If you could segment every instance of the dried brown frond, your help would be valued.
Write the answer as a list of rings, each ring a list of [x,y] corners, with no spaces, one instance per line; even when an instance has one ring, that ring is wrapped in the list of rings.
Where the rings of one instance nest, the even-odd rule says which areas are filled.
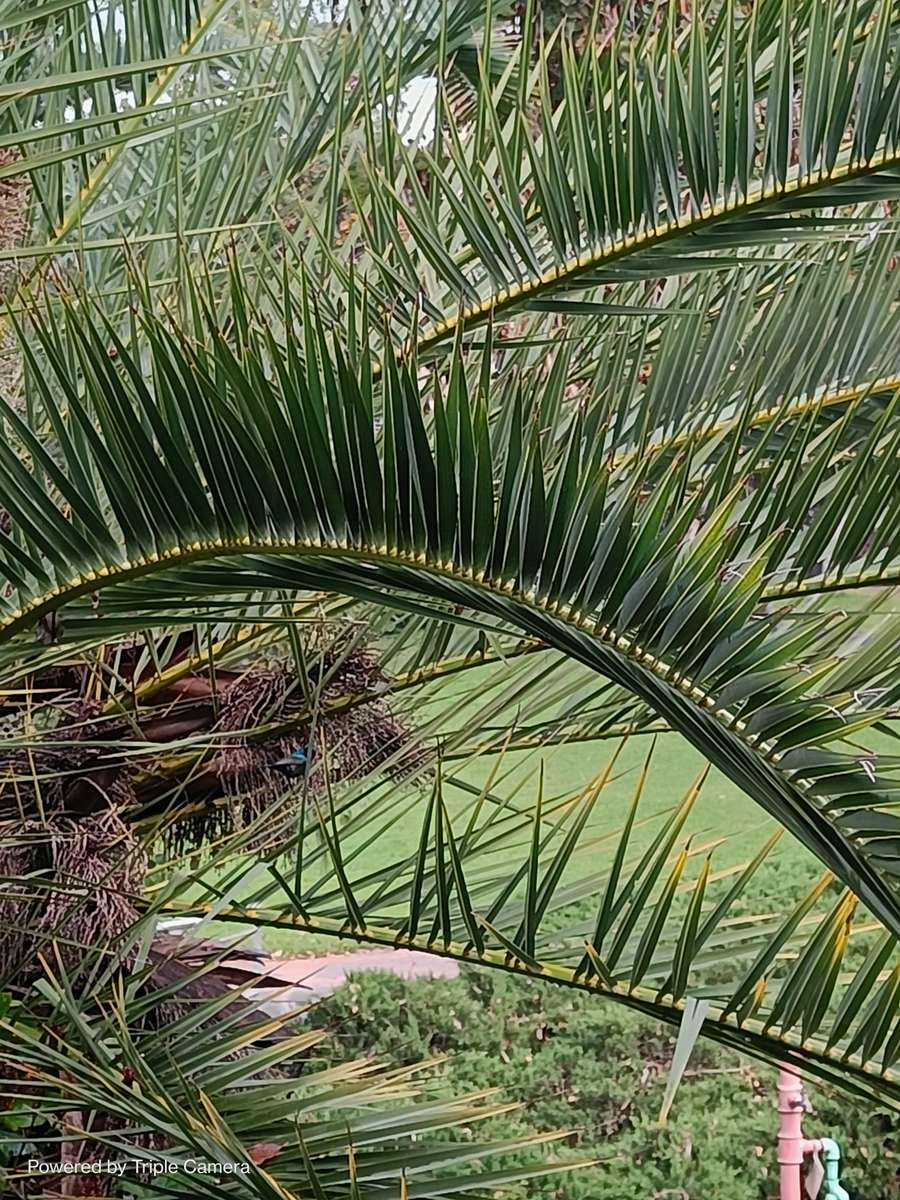
[[[115,809],[80,816],[54,815],[44,822],[32,818],[4,825],[0,841],[0,975],[15,986],[25,986],[40,972],[39,953],[49,961],[59,960],[68,972],[77,973],[92,960],[91,951],[112,947],[138,918],[137,898],[141,895],[148,864],[146,853]]]
[[[31,184],[29,176],[25,172],[0,178],[0,249],[9,250],[20,246],[25,239],[28,226],[28,211],[31,193]],[[18,276],[20,269],[15,259],[0,262],[0,297],[5,297]],[[20,161],[23,156],[15,147],[0,147],[0,168],[8,167]]]

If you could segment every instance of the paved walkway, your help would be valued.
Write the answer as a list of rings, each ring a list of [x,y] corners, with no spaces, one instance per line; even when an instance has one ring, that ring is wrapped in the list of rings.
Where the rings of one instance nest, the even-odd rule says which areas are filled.
[[[347,953],[293,958],[269,958],[258,964],[240,963],[247,966],[259,966],[260,973],[267,976],[271,983],[284,982],[284,989],[273,996],[269,989],[254,989],[254,994],[263,1000],[267,992],[271,998],[262,1007],[274,1013],[312,1002],[330,994],[342,985],[350,974],[375,970],[386,971],[403,978],[456,978],[460,972],[458,962],[417,951],[380,949],[367,949]]]

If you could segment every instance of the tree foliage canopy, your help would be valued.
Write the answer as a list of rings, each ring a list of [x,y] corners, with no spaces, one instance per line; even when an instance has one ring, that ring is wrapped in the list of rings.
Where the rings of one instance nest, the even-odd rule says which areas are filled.
[[[705,1034],[900,1107],[900,932],[896,618],[890,605],[900,566],[896,198],[900,193],[900,18],[888,0],[665,6],[566,32],[475,3],[352,4],[339,24],[299,4],[229,5],[153,15],[125,0],[102,11],[75,0],[11,14],[0,96],[0,180],[17,204],[0,258],[13,265],[6,322],[9,394],[0,449],[0,677],[4,691],[5,921],[14,926],[55,898],[36,945],[6,973],[13,988],[34,987],[34,953],[53,950],[66,975],[108,918],[78,919],[86,894],[58,847],[91,828],[102,864],[117,844],[139,877],[118,868],[115,936],[133,944],[156,914],[176,912],[427,950],[584,989],[677,1024],[686,1003],[706,1002]],[[655,782],[652,751],[634,774],[633,801],[615,838],[593,836],[597,810],[647,734],[683,739],[816,857],[826,874],[790,912],[747,919],[740,904],[771,840],[728,869],[686,832],[703,777],[647,827],[641,804]],[[587,788],[551,795],[537,764],[552,744],[610,741]],[[423,75],[436,80],[432,129],[420,146],[403,139],[402,87]],[[282,759],[299,748],[306,766],[285,775]],[[572,905],[590,896],[592,919],[571,918]],[[536,764],[527,785],[510,762]],[[387,847],[377,871],[363,849]]]

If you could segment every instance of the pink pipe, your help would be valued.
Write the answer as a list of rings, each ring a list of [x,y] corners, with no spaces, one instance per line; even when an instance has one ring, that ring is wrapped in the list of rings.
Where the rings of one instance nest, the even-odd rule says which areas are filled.
[[[801,1079],[790,1069],[782,1066],[777,1084],[779,1121],[778,1144],[778,1159],[780,1170],[780,1200],[802,1200],[801,1167],[805,1156],[821,1150],[821,1142],[817,1139],[804,1139],[802,1129],[803,1114],[806,1108],[806,1098]]]
[[[805,1098],[802,1084],[798,1076],[786,1067],[781,1067],[777,1086],[779,1119],[778,1142],[778,1159],[780,1171],[780,1200],[802,1200],[800,1169],[803,1161],[803,1146],[802,1119],[805,1106]]]

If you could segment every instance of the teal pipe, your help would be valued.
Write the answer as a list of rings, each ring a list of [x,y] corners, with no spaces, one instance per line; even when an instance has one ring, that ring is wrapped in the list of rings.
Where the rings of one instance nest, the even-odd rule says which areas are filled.
[[[841,1185],[839,1179],[841,1152],[837,1142],[829,1138],[820,1139],[824,1161],[825,1177],[825,1189],[824,1200],[850,1200],[849,1194]]]

